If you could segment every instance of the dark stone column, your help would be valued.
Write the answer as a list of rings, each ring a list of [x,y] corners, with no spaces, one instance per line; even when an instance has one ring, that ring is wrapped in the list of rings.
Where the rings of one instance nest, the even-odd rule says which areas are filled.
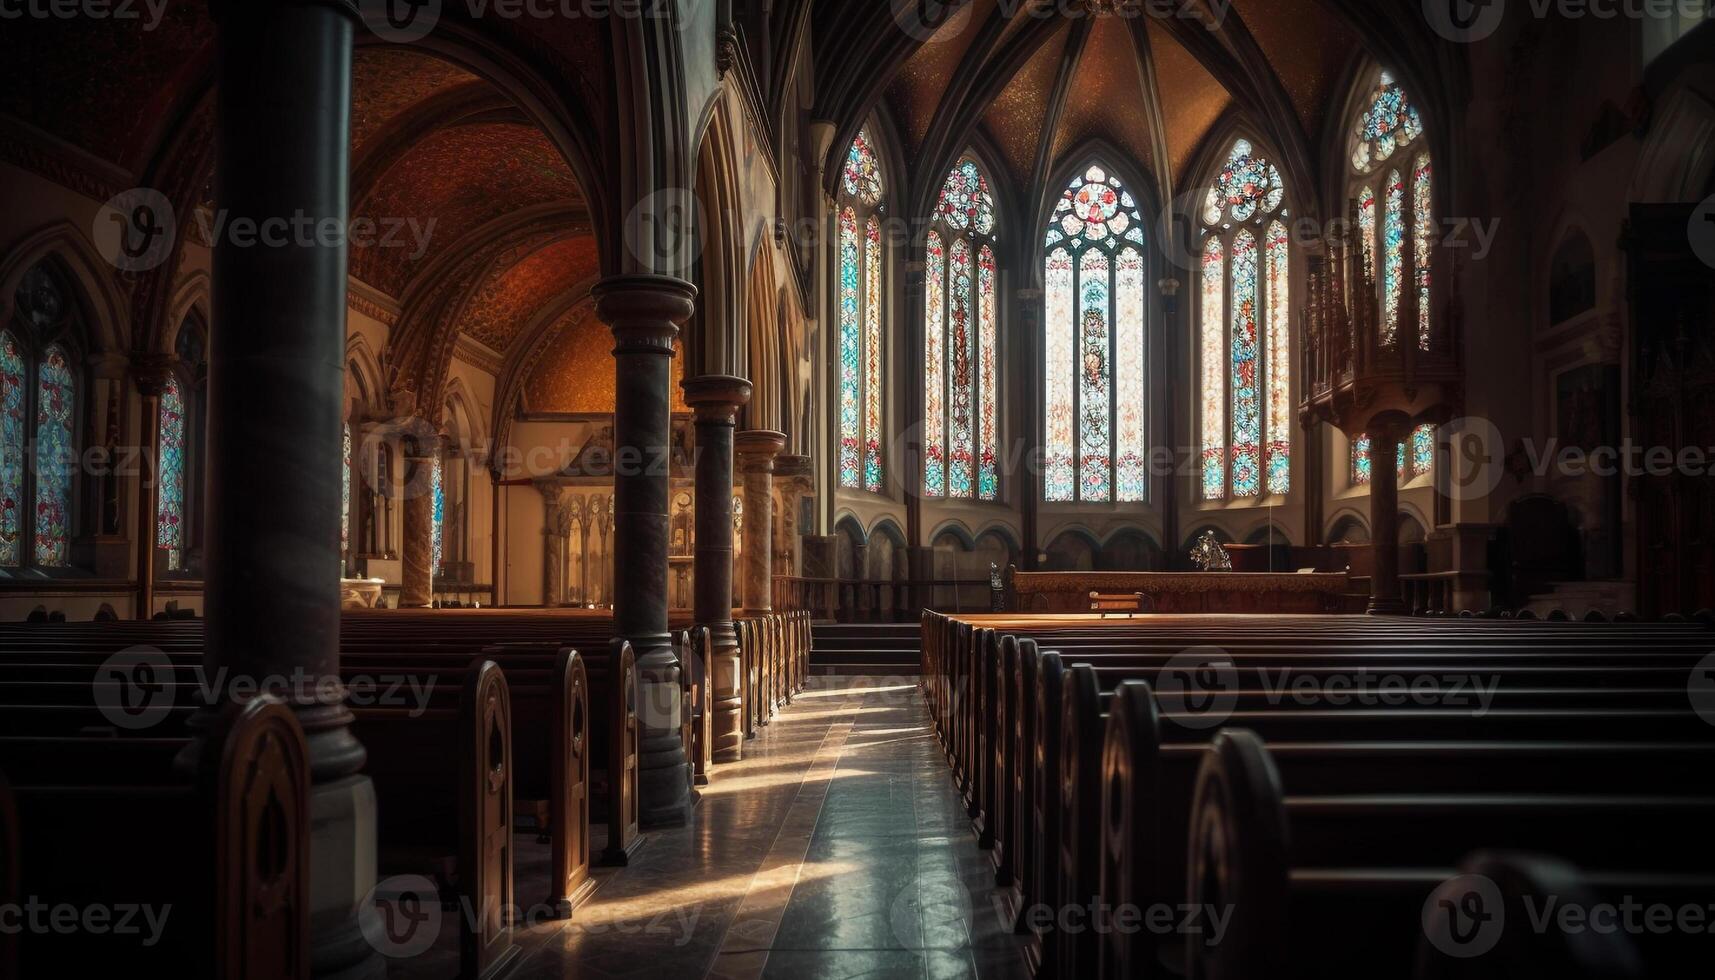
[[[689,820],[690,776],[680,734],[681,667],[668,631],[669,465],[671,442],[670,364],[679,327],[692,313],[695,287],[681,279],[657,275],[629,275],[604,279],[594,289],[598,314],[614,331],[616,370],[613,595],[616,633],[633,645],[641,692],[643,733],[640,760],[640,820],[647,826],[678,826]]]
[[[785,434],[769,430],[749,430],[737,434],[735,444],[743,479],[744,508],[743,589],[744,613],[748,616],[763,615],[772,611],[772,490],[774,459],[785,446]]]
[[[706,667],[712,713],[712,754],[715,762],[735,762],[742,758],[743,729],[738,641],[732,620],[732,596],[734,545],[733,509],[734,433],[737,409],[748,401],[752,389],[748,381],[731,376],[707,376],[684,381],[685,399],[696,412],[694,616],[712,632],[711,662]]]
[[[348,254],[343,238],[312,231],[348,219],[350,98],[355,4],[330,0],[247,0],[211,4],[217,26],[216,204],[233,232],[214,243],[207,441],[210,466],[206,515],[206,666],[213,676],[265,683],[291,703],[307,736],[311,777],[311,962],[317,976],[373,976],[383,967],[359,928],[359,912],[375,881],[375,797],[339,683],[341,438]],[[288,222],[285,243],[235,239],[240,226]],[[182,762],[196,764],[194,744]]]
[[[1371,534],[1374,563],[1371,598],[1367,611],[1371,615],[1403,614],[1407,611],[1400,593],[1398,533],[1398,483],[1397,454],[1401,441],[1409,430],[1409,421],[1398,413],[1387,413],[1372,420],[1367,430],[1371,449]]]
[[[533,484],[542,497],[544,502],[542,603],[545,608],[559,606],[564,602],[565,591],[561,581],[564,564],[564,539],[560,533],[560,498],[562,490],[560,484],[552,480],[537,480]]]

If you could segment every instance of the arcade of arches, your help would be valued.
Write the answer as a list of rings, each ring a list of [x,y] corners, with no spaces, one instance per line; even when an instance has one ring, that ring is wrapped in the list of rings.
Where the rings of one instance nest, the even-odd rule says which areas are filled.
[[[402,28],[390,5],[344,0],[198,1],[127,17],[31,16],[0,22],[0,444],[0,621],[206,618],[206,645],[250,648],[271,667],[337,663],[341,608],[550,610],[612,623],[648,685],[680,676],[668,627],[713,626],[711,650],[732,650],[735,618],[799,609],[818,621],[916,623],[920,610],[986,611],[1005,572],[1188,572],[1195,543],[1212,533],[1240,571],[1345,573],[1342,611],[1384,613],[1519,609],[1659,615],[1715,606],[1708,481],[1565,461],[1715,446],[1708,410],[1715,243],[1692,218],[1715,194],[1715,39],[1701,18],[1610,22],[1508,15],[1493,34],[1452,40],[1416,0],[821,2],[666,2],[653,14],[586,16],[450,2]],[[310,770],[334,820],[363,820],[356,741],[310,707]],[[662,730],[643,726],[644,824],[684,822],[687,788],[661,789]]]

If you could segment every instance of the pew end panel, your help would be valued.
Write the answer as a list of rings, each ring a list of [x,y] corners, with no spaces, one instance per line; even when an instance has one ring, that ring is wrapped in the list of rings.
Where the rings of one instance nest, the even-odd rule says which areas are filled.
[[[634,652],[628,641],[616,637],[610,644],[610,665],[614,673],[609,682],[608,696],[612,699],[607,714],[609,726],[608,747],[608,835],[602,863],[613,866],[628,865],[645,840],[640,828],[639,759],[641,737],[638,704],[639,695]]]
[[[549,735],[552,796],[550,802],[552,884],[548,902],[559,918],[569,918],[594,889],[596,883],[591,874],[589,802],[590,767],[589,706],[589,685],[584,660],[575,649],[565,648],[556,656],[553,689],[556,693]]]
[[[512,839],[513,822],[511,720],[510,697],[504,674],[493,661],[484,661],[466,674],[461,691],[458,720],[458,735],[465,743],[459,751],[459,846],[458,863],[461,898],[471,903],[460,918],[460,970],[465,977],[484,978],[500,974],[518,954],[509,926],[514,894]]]
[[[1235,980],[1266,975],[1276,967],[1279,951],[1288,947],[1285,911],[1288,897],[1288,835],[1279,775],[1260,738],[1245,729],[1222,729],[1203,756],[1194,788],[1188,855],[1186,894],[1191,907],[1230,910],[1230,921],[1222,943],[1214,946],[1192,932],[1183,937],[1186,973],[1211,980]]]
[[[1147,681],[1135,680],[1122,682],[1115,691],[1102,745],[1099,864],[1098,879],[1102,906],[1111,909],[1150,909],[1162,903],[1159,894],[1158,826],[1161,801],[1159,772],[1160,722],[1155,695]],[[1151,939],[1134,930],[1113,928],[1103,931],[1100,954],[1100,976],[1121,977],[1146,975],[1158,958]]]

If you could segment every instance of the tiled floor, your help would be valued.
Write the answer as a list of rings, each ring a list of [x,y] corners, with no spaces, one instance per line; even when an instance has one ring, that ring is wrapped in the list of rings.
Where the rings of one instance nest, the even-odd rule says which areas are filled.
[[[910,678],[814,677],[812,687],[747,746],[745,761],[718,769],[688,829],[653,833],[632,866],[607,877],[571,922],[534,926],[523,937],[525,955],[514,976],[535,978],[652,977],[911,978],[1024,976],[1018,944],[1001,931],[992,898],[992,866],[975,842],[920,697]]]

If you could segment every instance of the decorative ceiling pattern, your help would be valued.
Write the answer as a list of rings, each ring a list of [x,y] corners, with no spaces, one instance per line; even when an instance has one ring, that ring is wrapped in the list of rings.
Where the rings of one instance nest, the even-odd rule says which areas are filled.
[[[1269,0],[1232,0],[1235,8],[1281,80],[1306,131],[1313,141],[1320,135],[1322,121],[1328,114],[1327,101],[1359,45],[1355,36],[1336,18],[1306,16],[1292,4]]]
[[[468,296],[458,329],[497,351],[506,351],[522,329],[546,306],[574,284],[589,280],[598,273],[599,261],[593,236],[564,237],[536,247],[522,255],[504,254],[491,265],[489,273]]]
[[[614,411],[616,379],[612,332],[593,312],[593,304],[583,303],[568,311],[552,328],[534,369],[525,385],[524,401],[530,413],[610,413]],[[684,358],[676,353],[671,367],[672,411],[681,413],[690,411],[683,399]]]
[[[583,196],[569,168],[541,131],[525,125],[499,123],[458,126],[436,131],[413,146],[384,172],[375,191],[357,206],[356,214],[381,222],[407,220],[426,230],[433,223],[426,247],[374,248],[353,271],[367,282],[392,295],[401,296],[411,281],[458,241],[490,222],[525,208],[548,204],[577,205]]]
[[[353,59],[352,132],[352,156],[356,158],[372,136],[400,113],[439,94],[478,80],[475,76],[445,61],[401,47],[365,47],[357,50]]]

